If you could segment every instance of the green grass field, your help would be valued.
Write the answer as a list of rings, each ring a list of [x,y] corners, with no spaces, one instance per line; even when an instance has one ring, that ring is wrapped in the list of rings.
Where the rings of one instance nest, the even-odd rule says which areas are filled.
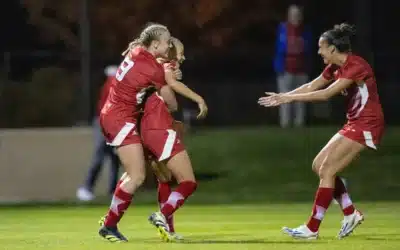
[[[294,240],[282,234],[279,229],[284,225],[297,226],[304,222],[310,213],[310,204],[271,205],[218,205],[200,206],[189,203],[179,211],[176,217],[176,230],[185,236],[186,240],[181,243],[166,243],[160,242],[155,229],[147,223],[147,215],[157,208],[153,206],[132,206],[122,222],[120,228],[130,240],[128,243],[108,243],[97,235],[98,226],[96,222],[105,211],[106,207],[87,206],[75,207],[50,206],[38,207],[0,207],[1,220],[0,227],[0,249],[48,250],[69,249],[77,250],[134,249],[189,249],[205,249],[209,250],[232,249],[335,249],[348,250],[352,249],[369,250],[400,249],[400,237],[398,226],[400,203],[363,203],[358,206],[366,215],[366,221],[348,238],[341,240],[336,239],[342,217],[337,205],[332,205],[322,226],[320,233],[320,239],[316,241],[304,241]]]

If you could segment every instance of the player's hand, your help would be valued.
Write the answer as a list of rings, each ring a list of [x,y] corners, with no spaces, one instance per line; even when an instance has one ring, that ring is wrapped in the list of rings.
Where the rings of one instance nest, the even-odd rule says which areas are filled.
[[[197,116],[197,119],[203,119],[207,116],[208,112],[208,108],[204,100],[203,100],[199,102],[198,101],[199,113]]]
[[[175,77],[177,80],[181,80],[183,76],[183,75],[182,71],[178,68],[179,69],[176,69],[173,73]]]
[[[288,103],[292,101],[289,95],[287,95],[280,93],[269,92],[265,92],[265,93],[267,96],[259,98],[258,103],[260,105],[266,107],[271,107],[278,106],[282,104]]]

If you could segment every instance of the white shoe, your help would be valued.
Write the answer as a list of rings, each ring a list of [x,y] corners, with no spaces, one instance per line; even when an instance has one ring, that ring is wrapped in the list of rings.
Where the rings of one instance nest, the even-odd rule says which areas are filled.
[[[77,190],[76,194],[77,198],[81,201],[86,201],[84,202],[91,201],[95,198],[95,197],[93,193],[89,190],[87,188],[81,187]]]
[[[283,233],[284,233],[294,238],[299,239],[316,240],[318,237],[319,232],[313,232],[305,225],[301,225],[300,227],[294,228],[283,227],[282,229]]]
[[[355,210],[353,214],[344,217],[341,228],[338,234],[338,238],[341,239],[348,236],[353,232],[356,227],[362,223],[364,219],[364,216],[360,211],[356,210]]]
[[[151,214],[148,220],[149,220],[149,222],[157,228],[160,237],[163,241],[168,242],[174,241],[175,239],[169,231],[169,227],[164,216],[161,212],[154,212],[156,213]]]

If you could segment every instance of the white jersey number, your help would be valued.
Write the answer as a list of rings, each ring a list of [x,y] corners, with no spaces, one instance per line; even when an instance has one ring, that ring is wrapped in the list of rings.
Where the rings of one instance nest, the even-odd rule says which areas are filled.
[[[121,64],[116,74],[116,78],[118,81],[122,81],[125,76],[128,72],[134,65],[134,63],[129,57],[125,57],[124,61]]]

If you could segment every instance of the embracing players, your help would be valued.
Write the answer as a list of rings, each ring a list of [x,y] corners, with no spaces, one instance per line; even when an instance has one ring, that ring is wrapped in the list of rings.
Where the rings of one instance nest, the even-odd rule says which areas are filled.
[[[101,126],[109,144],[116,147],[119,156],[127,174],[119,183],[114,194],[110,208],[105,218],[103,226],[99,229],[99,234],[110,241],[128,241],[118,230],[117,225],[124,212],[130,205],[134,191],[141,185],[145,177],[145,159],[141,140],[158,161],[165,163],[178,182],[178,188],[169,194],[161,208],[160,212],[153,213],[149,219],[152,224],[156,226],[164,240],[169,241],[174,239],[167,222],[172,215],[196,189],[197,185],[189,158],[179,137],[175,130],[173,118],[170,114],[170,109],[175,110],[177,105],[173,91],[166,83],[167,76],[163,66],[155,58],[166,57],[172,40],[169,31],[165,26],[157,24],[151,24],[142,31],[140,37],[132,42],[124,53],[125,57],[117,73],[107,101],[102,110],[101,117]],[[196,99],[199,105],[203,117],[207,112],[207,107],[201,97]],[[144,107],[144,112],[141,122],[141,128],[142,140],[137,131],[139,114]],[[196,98],[195,94],[190,92],[188,88],[181,83],[181,92]],[[175,84],[180,84],[175,79]]]
[[[338,238],[347,237],[363,221],[364,217],[362,213],[354,207],[344,183],[337,174],[349,165],[365,148],[376,149],[383,135],[384,129],[384,117],[377,89],[374,73],[371,67],[363,58],[352,53],[351,46],[351,38],[354,34],[354,28],[347,24],[340,24],[322,34],[319,40],[319,53],[327,65],[322,74],[312,81],[290,92],[284,93],[265,93],[268,95],[259,99],[259,104],[266,107],[276,106],[295,101],[305,102],[324,101],[340,93],[345,96],[347,103],[347,122],[344,126],[327,144],[318,154],[313,161],[312,169],[320,177],[319,187],[316,193],[311,217],[307,223],[296,228],[283,228],[283,232],[295,238],[318,239],[320,224],[332,200],[336,199],[341,206],[344,216]]]

